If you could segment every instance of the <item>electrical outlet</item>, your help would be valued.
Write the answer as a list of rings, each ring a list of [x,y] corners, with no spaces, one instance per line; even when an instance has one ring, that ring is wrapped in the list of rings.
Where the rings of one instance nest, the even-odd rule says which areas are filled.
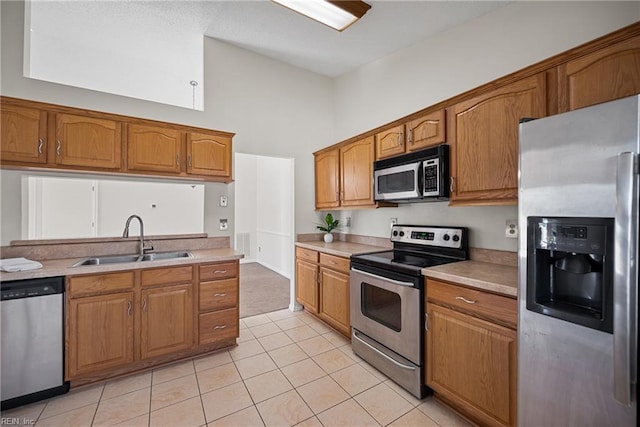
[[[398,223],[398,219],[397,218],[393,218],[393,216],[390,221],[391,221],[391,225],[396,225]]]
[[[222,230],[223,231],[228,229],[228,220],[226,219],[220,219],[219,226],[220,230]]]
[[[228,200],[227,196],[223,196],[225,195],[221,196],[220,197],[220,206],[223,207],[227,207],[228,205]]]
[[[507,220],[506,223],[505,232],[505,236],[508,238],[514,238],[514,239],[518,238],[519,233],[517,220]]]
[[[349,215],[347,218],[346,216],[346,220],[345,223],[346,227],[351,227],[352,221],[351,217]]]

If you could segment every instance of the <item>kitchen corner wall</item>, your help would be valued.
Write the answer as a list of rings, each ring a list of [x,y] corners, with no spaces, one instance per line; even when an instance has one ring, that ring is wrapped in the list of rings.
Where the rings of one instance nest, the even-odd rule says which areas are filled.
[[[210,38],[204,39],[205,71],[205,111],[198,111],[31,79],[23,77],[24,1],[1,1],[1,51],[0,94],[8,96],[156,120],[234,132],[233,152],[295,159],[295,226],[300,230],[312,230],[315,223],[314,198],[313,152],[336,142],[333,132],[332,87],[330,79]],[[205,232],[213,236],[234,236],[234,184],[207,183],[205,187]],[[1,245],[6,245],[11,240],[20,238],[20,176],[23,172],[1,170],[2,192],[0,196]],[[226,209],[218,206],[219,195],[228,195],[229,205]],[[229,219],[229,229],[221,232],[217,223],[224,218]]]
[[[513,2],[488,14],[446,31],[336,78],[334,82],[335,110],[335,129],[337,140],[343,140],[397,119],[611,32],[640,20],[640,2],[578,2]],[[505,238],[506,220],[517,220],[517,207],[448,207],[446,203],[420,203],[387,208],[339,213],[341,218],[352,216],[352,227],[341,230],[356,234],[389,237],[390,218],[397,218],[400,224],[458,225],[470,227],[470,246],[492,249],[517,251],[517,239]]]

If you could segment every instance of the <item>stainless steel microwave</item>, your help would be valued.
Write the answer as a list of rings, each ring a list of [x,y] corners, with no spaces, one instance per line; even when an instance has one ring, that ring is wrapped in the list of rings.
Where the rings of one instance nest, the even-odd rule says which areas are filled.
[[[395,157],[374,162],[374,195],[375,201],[412,202],[444,201],[449,199],[449,145],[443,144],[437,146]]]

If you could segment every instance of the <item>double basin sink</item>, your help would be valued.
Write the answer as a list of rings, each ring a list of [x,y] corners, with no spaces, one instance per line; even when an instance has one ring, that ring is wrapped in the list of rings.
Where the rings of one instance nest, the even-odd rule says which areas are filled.
[[[89,266],[113,264],[150,261],[167,260],[181,258],[193,258],[193,255],[187,251],[177,251],[175,252],[166,252],[150,253],[142,255],[137,254],[129,255],[124,255],[102,256],[86,258],[74,264],[72,267]]]

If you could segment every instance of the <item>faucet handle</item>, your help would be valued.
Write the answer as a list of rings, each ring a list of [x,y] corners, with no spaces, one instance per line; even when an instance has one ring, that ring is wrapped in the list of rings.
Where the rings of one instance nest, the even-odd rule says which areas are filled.
[[[146,240],[143,247],[143,252],[146,253],[150,253],[154,252],[155,248],[154,250],[153,242],[150,240]]]

